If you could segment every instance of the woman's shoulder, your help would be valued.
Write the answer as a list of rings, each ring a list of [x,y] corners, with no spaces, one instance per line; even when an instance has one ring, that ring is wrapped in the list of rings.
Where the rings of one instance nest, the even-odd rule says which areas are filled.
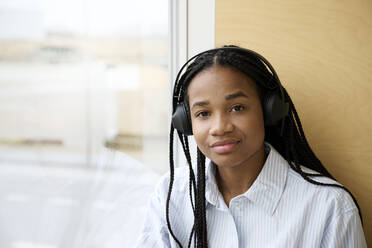
[[[308,176],[308,181],[301,175],[297,172],[291,169],[288,174],[287,186],[298,191],[302,191],[303,194],[302,197],[312,199],[320,204],[324,204],[324,207],[333,208],[345,212],[353,210],[357,210],[357,208],[352,197],[349,192],[346,191],[343,185],[339,182],[335,180],[328,177],[322,176]],[[320,174],[306,167],[301,166],[302,171],[305,173],[316,174]]]
[[[188,190],[189,178],[189,167],[187,166],[182,166],[174,169],[172,184],[172,192],[183,192],[187,190]],[[157,193],[163,195],[163,196],[168,194],[169,185],[171,181],[171,178],[170,171],[167,172],[161,176],[156,187]]]

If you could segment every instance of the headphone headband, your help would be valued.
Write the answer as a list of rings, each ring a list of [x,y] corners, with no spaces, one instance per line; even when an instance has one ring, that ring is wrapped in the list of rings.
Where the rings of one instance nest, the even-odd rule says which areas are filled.
[[[257,58],[264,63],[264,65],[268,67],[273,77],[278,84],[280,91],[280,93],[283,100],[284,98],[284,94],[282,89],[283,87],[276,72],[273,67],[268,61],[268,60],[258,53],[252,50],[244,48],[236,47],[223,47],[219,48],[215,48],[204,51],[197,54],[193,56],[184,63],[177,74],[174,85],[174,89],[173,96],[179,101],[181,96],[179,95],[177,96],[175,95],[179,80],[181,76],[183,71],[188,64],[196,58],[204,54],[209,53],[214,51],[225,50],[235,50],[247,53],[253,55]]]

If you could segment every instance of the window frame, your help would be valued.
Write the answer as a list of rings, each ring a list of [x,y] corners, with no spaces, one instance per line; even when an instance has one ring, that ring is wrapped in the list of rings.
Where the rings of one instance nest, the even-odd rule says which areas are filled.
[[[205,0],[201,1],[195,0],[169,0],[169,31],[170,45],[169,68],[170,82],[169,99],[172,99],[174,82],[178,71],[187,60],[199,52],[210,49],[215,47],[215,0]],[[174,158],[176,167],[182,166],[187,164],[180,142],[176,141],[174,144]],[[196,154],[196,144],[192,135],[189,140],[191,154]],[[169,109],[169,118],[168,122],[170,127],[172,111],[172,104],[170,100]],[[193,160],[193,164],[195,164],[196,160],[195,156],[192,156]]]

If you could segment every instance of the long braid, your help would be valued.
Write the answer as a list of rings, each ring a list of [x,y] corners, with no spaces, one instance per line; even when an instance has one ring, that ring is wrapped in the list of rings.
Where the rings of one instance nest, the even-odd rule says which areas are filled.
[[[323,183],[313,180],[308,176],[326,176],[330,178],[335,179],[326,169],[315,155],[309,145],[303,131],[301,122],[299,118],[294,105],[290,97],[284,88],[286,100],[290,103],[290,115],[287,122],[288,123],[289,139],[289,152],[291,156],[286,155],[285,157],[292,169],[298,173],[307,181],[311,183],[316,185],[336,187],[341,188],[348,192],[352,198],[358,209],[362,224],[363,224],[363,220],[359,204],[358,203],[353,195],[346,187],[336,184]],[[312,174],[306,173],[302,170],[301,165],[305,165],[309,168],[321,173],[322,174]],[[298,156],[300,154],[304,161],[299,161]],[[296,146],[301,146],[302,149],[296,149]],[[298,151],[301,153],[298,155]],[[293,137],[295,134],[295,138]]]
[[[169,151],[170,157],[169,155],[170,161],[170,177],[169,186],[166,204],[166,218],[168,229],[171,235],[178,245],[182,248],[182,246],[178,239],[175,236],[172,230],[169,218],[169,207],[171,194],[173,185],[174,177],[174,168],[173,149],[173,145],[174,129],[173,125],[171,125],[170,136],[170,144]]]
[[[197,165],[197,182],[196,197],[196,201],[195,222],[197,245],[196,247],[202,247],[203,234],[202,230],[203,230],[202,224],[203,225],[202,219],[201,216],[202,207],[201,196],[201,179],[202,181],[201,174],[201,166],[198,160]]]
[[[196,186],[195,181],[195,176],[194,172],[192,168],[192,164],[190,152],[189,147],[188,138],[179,132],[178,133],[179,137],[181,142],[184,153],[189,167],[189,194],[191,205],[194,213],[195,211],[195,209],[192,196],[192,186],[193,186],[195,190]]]
[[[194,172],[192,168],[191,156],[190,155],[189,144],[187,136],[184,135],[180,132],[178,132],[178,135],[188,164],[189,168],[189,196],[192,208],[194,215],[194,219],[195,217],[195,208],[192,195],[193,189],[194,187],[194,199],[196,199],[196,195],[195,190],[196,189],[195,176]],[[194,227],[193,225],[190,235],[188,245],[188,247],[190,247],[193,234],[194,234]]]
[[[192,206],[194,217],[195,220],[195,209],[192,197],[192,188],[194,188],[194,199],[196,199],[196,188],[195,175],[192,166],[190,153],[188,140],[187,136],[184,136],[183,135],[184,139],[185,147],[184,145],[185,154],[187,158],[189,166],[189,193],[190,201]],[[189,238],[188,247],[192,246],[191,245],[191,241],[194,233],[194,228],[195,226],[193,225]]]
[[[300,132],[297,136],[300,141],[302,146],[304,145],[305,147],[304,149],[298,150],[303,153],[303,156],[306,157],[309,162],[306,164],[310,164],[313,165],[313,169],[330,178],[334,179],[334,178],[326,169],[315,155],[310,146],[308,143],[303,130],[301,122],[298,115],[295,107],[290,97],[285,89],[284,88],[284,92],[286,99],[289,103],[291,107],[294,118],[295,116],[295,121],[298,128],[296,129]]]
[[[197,148],[198,159],[201,166],[201,176],[202,180],[201,185],[201,191],[202,211],[202,216],[201,216],[203,224],[202,226],[203,228],[203,246],[201,247],[208,247],[207,232],[206,210],[205,188],[205,157],[203,153],[198,149]]]
[[[194,217],[195,220],[195,208],[193,204],[192,195],[192,185],[194,189],[194,199],[196,199],[196,189],[195,176],[194,172],[192,168],[191,162],[191,158],[189,150],[189,145],[187,137],[185,137],[185,146],[187,150],[187,154],[188,154],[190,160],[189,167],[189,183],[190,201],[193,209]],[[189,248],[191,245],[191,241],[195,230],[195,226],[193,225],[190,235],[188,245]]]
[[[207,247],[207,233],[206,214],[206,208],[205,189],[205,157],[203,153],[198,148],[197,151],[197,160],[200,165],[201,183],[200,188],[201,196],[201,201],[202,205],[201,218],[203,225],[202,224],[203,242],[203,247]]]
[[[189,166],[190,180],[192,182],[192,186],[193,186],[195,190],[196,188],[195,175],[193,170],[192,167],[190,152],[188,139],[185,135],[185,147],[187,151],[188,157]],[[190,185],[190,195],[191,193],[191,183]]]
[[[197,171],[198,169],[197,176],[197,198],[200,205],[200,208],[196,215],[197,219],[198,227],[199,229],[197,235],[198,233],[197,247],[199,248],[208,247],[207,242],[207,234],[206,215],[206,211],[205,188],[205,157],[198,148],[197,150]]]
[[[297,160],[296,159],[292,160],[292,161],[295,165],[293,169],[298,173],[307,181],[313,184],[318,185],[325,186],[329,186],[341,188],[349,193],[357,207],[361,219],[362,225],[363,223],[363,219],[361,213],[360,207],[358,203],[353,195],[346,187],[336,184],[322,183],[314,180],[309,177],[310,176],[320,176],[318,175],[310,175],[302,171],[301,167]],[[294,157],[297,157],[297,153],[294,144],[293,140],[290,144],[290,150]],[[293,127],[293,124],[292,125],[290,124],[290,129],[292,134]],[[320,164],[321,166],[321,164],[320,160],[316,159]],[[290,123],[291,123],[294,123],[292,118]],[[323,167],[325,171],[329,174],[328,171],[326,171],[324,167]],[[332,175],[328,176],[333,179]],[[291,165],[291,161],[287,162]],[[303,137],[302,138],[306,140],[306,139],[307,138]],[[306,141],[307,145],[309,144]],[[297,120],[300,122],[298,118]],[[311,150],[310,152],[313,154]]]

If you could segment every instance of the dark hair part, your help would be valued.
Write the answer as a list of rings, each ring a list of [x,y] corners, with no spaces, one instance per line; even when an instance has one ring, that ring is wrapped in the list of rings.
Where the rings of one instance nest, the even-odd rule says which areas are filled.
[[[281,136],[281,122],[274,126],[265,126],[265,140],[271,144],[287,161],[292,169],[299,174],[307,181],[313,184],[327,186],[342,188],[350,194],[358,209],[362,221],[361,211],[356,200],[349,190],[342,186],[337,184],[322,183],[314,180],[314,177],[324,176],[335,180],[313,152],[306,138],[298,115],[294,105],[290,97],[284,87],[282,87],[285,101],[289,103],[288,115],[285,120],[283,132]],[[253,80],[256,84],[261,100],[264,93],[282,86],[273,79],[272,74],[262,62],[262,61],[252,54],[247,53],[242,49],[219,49],[204,53],[196,58],[188,67],[186,71],[181,77],[178,83],[174,86],[175,98],[179,95],[183,97],[173,102],[173,110],[175,110],[179,102],[187,100],[187,89],[192,79],[200,72],[214,66],[223,66],[235,68],[242,72]],[[205,155],[197,148],[197,177],[195,182],[195,175],[192,166],[189,145],[187,136],[177,131],[189,168],[189,196],[194,215],[194,224],[189,237],[188,247],[190,247],[192,239],[195,232],[194,247],[203,248],[208,247],[207,236],[206,208],[205,189]],[[170,179],[168,195],[166,206],[166,216],[168,228],[171,235],[179,246],[183,247],[174,234],[171,228],[169,217],[169,204],[174,178],[173,141],[175,128],[171,124],[170,137]],[[302,170],[301,165],[318,172],[317,174],[307,173]],[[224,46],[227,47],[238,47],[232,46]]]

